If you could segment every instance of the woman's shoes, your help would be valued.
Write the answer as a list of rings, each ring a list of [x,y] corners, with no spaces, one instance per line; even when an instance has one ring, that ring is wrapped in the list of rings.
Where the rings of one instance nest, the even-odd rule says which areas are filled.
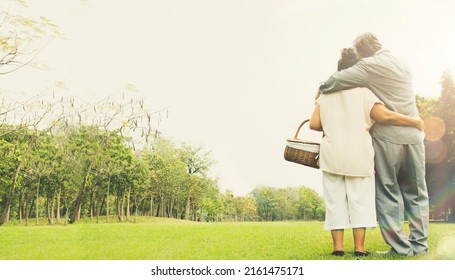
[[[333,256],[344,256],[345,252],[343,251],[334,251],[330,254]]]
[[[371,253],[368,251],[363,252],[359,251],[355,251],[354,254],[354,256],[358,256],[365,257],[370,255]]]
[[[359,251],[355,251],[354,254],[354,256],[361,257],[365,257],[370,255],[372,253],[368,251],[363,252]],[[345,252],[343,251],[334,251],[330,254],[333,256],[338,256],[340,257],[345,255]]]

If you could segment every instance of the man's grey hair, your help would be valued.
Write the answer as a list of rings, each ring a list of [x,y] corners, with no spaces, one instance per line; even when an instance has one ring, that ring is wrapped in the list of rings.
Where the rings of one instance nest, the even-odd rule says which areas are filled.
[[[360,57],[369,57],[382,48],[382,44],[379,41],[377,37],[373,34],[369,32],[367,32],[360,35],[355,39],[353,44],[356,50]]]

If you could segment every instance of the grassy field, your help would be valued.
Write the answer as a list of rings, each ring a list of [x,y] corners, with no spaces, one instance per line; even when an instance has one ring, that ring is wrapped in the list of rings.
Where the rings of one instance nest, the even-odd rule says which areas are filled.
[[[73,225],[33,226],[9,225],[0,227],[0,260],[325,260],[340,259],[329,255],[331,251],[331,242],[330,233],[323,230],[323,222],[268,222],[216,223],[200,223],[166,219],[139,217],[136,222],[112,223],[80,223]],[[386,257],[374,254],[366,258],[371,260],[396,259],[455,260],[455,224],[431,223],[430,228],[430,252],[426,255],[407,258],[399,257]],[[374,252],[388,249],[382,239],[378,228],[367,232],[367,249]],[[345,245],[346,254],[342,259],[349,260],[353,259],[352,230],[346,230]]]

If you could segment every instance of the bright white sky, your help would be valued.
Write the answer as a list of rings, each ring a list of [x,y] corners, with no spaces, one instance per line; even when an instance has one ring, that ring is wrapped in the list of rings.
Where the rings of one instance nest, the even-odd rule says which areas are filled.
[[[46,64],[49,70],[24,69],[2,77],[2,89],[17,96],[33,95],[60,80],[66,84],[65,94],[70,94],[94,101],[113,94],[129,83],[134,85],[137,91],[129,94],[144,97],[150,112],[169,106],[169,117],[161,122],[159,129],[170,139],[204,145],[218,163],[213,170],[214,176],[219,177],[222,190],[229,189],[238,195],[243,195],[260,185],[279,187],[305,185],[321,193],[321,172],[288,162],[283,159],[285,139],[293,136],[299,123],[311,115],[318,84],[335,71],[340,49],[351,45],[356,35],[366,31],[374,32],[386,48],[407,60],[414,69],[417,93],[423,95],[439,95],[439,79],[445,67],[455,70],[455,1],[431,0],[397,0],[393,1],[373,0],[312,0],[302,1],[280,0],[152,0],[107,1],[93,0],[42,0],[29,2],[30,15],[41,15],[53,20],[68,39],[52,41],[37,59]],[[300,138],[318,139],[321,135],[304,130]]]

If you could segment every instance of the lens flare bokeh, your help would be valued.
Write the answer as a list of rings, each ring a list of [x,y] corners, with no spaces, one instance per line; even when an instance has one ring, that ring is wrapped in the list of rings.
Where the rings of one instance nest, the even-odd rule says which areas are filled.
[[[446,131],[446,126],[443,120],[437,117],[429,117],[424,120],[424,124],[425,128],[424,127],[425,136],[425,140],[430,141],[436,141],[441,139],[444,135]]]
[[[438,141],[430,141],[426,143],[425,148],[425,154],[426,162],[429,163],[433,163],[433,164],[442,162],[447,156],[448,150],[447,146],[444,141],[440,140],[436,140]]]
[[[447,157],[448,149],[447,145],[442,139],[442,138],[446,132],[446,126],[443,120],[437,117],[429,117],[424,120],[424,128],[426,144],[425,145],[425,155],[427,163],[439,163],[443,161]]]

